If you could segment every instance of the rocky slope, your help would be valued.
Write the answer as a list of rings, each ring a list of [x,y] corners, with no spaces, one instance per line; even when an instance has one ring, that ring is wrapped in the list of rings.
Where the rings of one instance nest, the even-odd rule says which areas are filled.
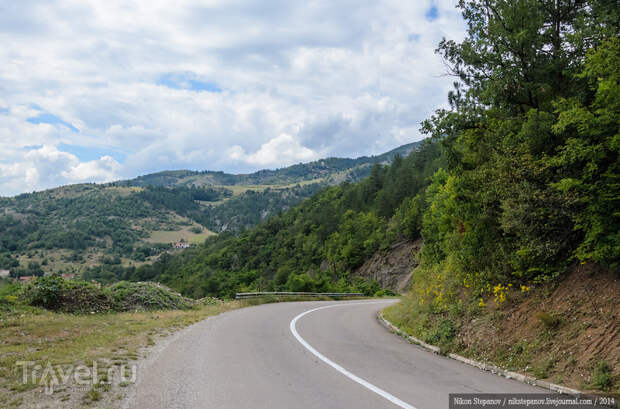
[[[415,255],[420,249],[422,244],[421,240],[413,242],[400,242],[393,245],[386,251],[376,253],[360,267],[354,271],[353,275],[362,277],[368,279],[376,280],[383,287],[398,293],[405,293],[411,281],[413,269],[418,265]]]

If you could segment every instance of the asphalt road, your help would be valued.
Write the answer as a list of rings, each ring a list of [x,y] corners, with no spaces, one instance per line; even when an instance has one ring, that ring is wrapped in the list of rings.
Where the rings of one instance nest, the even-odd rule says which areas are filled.
[[[129,402],[129,407],[149,409],[202,408],[261,409],[322,408],[412,408],[421,409],[448,408],[448,393],[543,392],[537,388],[491,374],[447,358],[435,355],[389,332],[376,321],[376,313],[394,301],[387,300],[379,302],[375,301],[304,302],[269,304],[227,312],[192,326],[154,356],[140,369],[134,396]]]

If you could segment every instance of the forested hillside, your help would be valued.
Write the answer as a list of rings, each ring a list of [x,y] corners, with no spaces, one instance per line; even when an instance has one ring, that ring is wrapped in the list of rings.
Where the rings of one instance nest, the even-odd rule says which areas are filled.
[[[291,210],[272,217],[258,226],[237,236],[224,234],[210,239],[204,245],[173,256],[163,256],[156,263],[121,273],[124,279],[161,281],[192,297],[213,296],[231,296],[237,291],[248,290],[341,291],[355,288],[372,295],[381,288],[376,284],[351,277],[350,273],[377,251],[385,250],[392,244],[401,240],[412,240],[419,237],[424,191],[430,177],[443,163],[438,143],[427,142],[406,158],[396,156],[390,166],[375,165],[368,178],[357,184],[346,183],[325,189]]]
[[[181,185],[188,186],[242,186],[265,185],[288,185],[300,183],[304,181],[315,181],[322,178],[327,182],[337,182],[347,180],[360,180],[369,174],[371,166],[376,163],[389,163],[396,155],[405,156],[415,149],[418,142],[403,145],[386,153],[374,156],[363,156],[355,159],[347,158],[336,158],[332,157],[306,163],[302,163],[283,168],[272,170],[262,170],[249,174],[230,174],[219,171],[191,171],[187,170],[171,171],[165,171],[138,177],[130,180],[117,182],[114,185],[143,187],[150,186],[177,186]]]
[[[373,163],[389,162],[397,153],[407,153],[416,148],[417,143],[411,143],[381,155],[354,159],[331,158],[275,170],[266,170],[246,175],[233,175],[220,172],[168,171],[144,176],[131,180],[101,185],[93,184],[74,185],[8,198],[0,198],[0,269],[11,269],[14,276],[60,271],[78,271],[105,264],[107,270],[122,270],[121,266],[149,261],[163,252],[171,249],[171,244],[180,240],[198,244],[214,232],[228,231],[235,233],[253,226],[270,216],[293,206],[325,187],[347,181],[358,181],[369,174]]]
[[[620,252],[620,192],[618,154],[618,44],[612,11],[603,3],[577,7],[560,4],[553,13],[536,3],[495,2],[495,6],[463,2],[464,15],[469,22],[470,36],[461,44],[444,40],[438,47],[458,81],[449,96],[452,109],[439,111],[422,126],[434,140],[403,160],[398,156],[390,167],[375,166],[367,180],[325,190],[299,206],[237,237],[227,236],[209,240],[206,246],[137,270],[138,279],[158,279],[194,296],[227,295],[242,289],[320,290],[351,285],[348,274],[374,253],[401,239],[425,239],[414,287],[422,303],[443,310],[474,297],[477,306],[490,293],[502,301],[509,286],[526,286],[557,280],[573,262],[591,263],[617,270]]]
[[[620,259],[620,133],[620,72],[619,9],[608,2],[495,1],[491,2],[461,2],[470,33],[463,43],[442,41],[437,50],[445,59],[457,81],[449,97],[451,109],[438,111],[424,126],[425,131],[441,142],[448,166],[436,174],[426,194],[427,210],[424,214],[422,232],[425,242],[420,275],[439,279],[424,279],[430,286],[445,288],[441,297],[459,297],[463,282],[477,291],[487,285],[542,283],[559,277],[572,262],[594,263],[616,270]]]

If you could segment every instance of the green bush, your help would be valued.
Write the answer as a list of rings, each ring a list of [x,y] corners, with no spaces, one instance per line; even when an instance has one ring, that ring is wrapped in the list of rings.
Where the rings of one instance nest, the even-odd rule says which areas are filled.
[[[360,277],[353,277],[351,281],[352,281],[353,287],[356,292],[360,292],[367,296],[372,296],[381,290],[381,286],[377,281],[373,280],[366,280]]]
[[[607,392],[610,391],[613,384],[613,375],[611,366],[605,361],[601,361],[595,368],[593,373],[591,387]]]
[[[11,310],[12,306],[17,303],[19,292],[21,287],[19,283],[8,281],[10,280],[2,279],[0,277],[0,311],[6,311]]]
[[[456,329],[455,325],[453,321],[449,319],[443,319],[439,323],[434,330],[426,340],[432,344],[438,345],[444,348],[450,344],[456,335]]]
[[[121,311],[133,310],[182,309],[186,309],[191,308],[193,304],[190,300],[159,284],[151,282],[132,282],[122,281],[112,285],[106,289],[114,303],[114,309]]]
[[[551,357],[542,361],[537,365],[534,366],[533,371],[535,377],[539,379],[543,379],[548,378],[551,372],[555,365],[556,361],[553,357]]]
[[[221,300],[213,297],[205,297],[198,300],[196,300],[196,304],[199,305],[216,305],[221,302]]]
[[[397,294],[392,291],[388,289],[382,289],[376,292],[375,291],[374,297],[381,297],[390,296],[394,296]]]
[[[21,285],[20,283],[15,281],[6,279],[0,278],[0,298],[7,296],[19,296]]]
[[[71,313],[81,313],[119,311],[168,309],[187,309],[193,306],[192,301],[157,283],[145,282],[119,282],[108,287],[104,287],[84,281],[75,281],[65,280],[59,276],[45,276],[37,279],[23,286],[20,296],[20,300],[28,305],[40,307],[50,310]]]
[[[40,277],[25,285],[22,289],[20,299],[27,304],[55,311],[84,313],[91,312],[100,312],[109,311],[113,306],[112,300],[102,287],[94,284],[83,281],[73,281],[65,280],[58,275]]]
[[[546,329],[551,330],[557,329],[561,323],[561,318],[554,314],[550,314],[546,312],[540,312],[536,314],[536,318],[543,324]]]

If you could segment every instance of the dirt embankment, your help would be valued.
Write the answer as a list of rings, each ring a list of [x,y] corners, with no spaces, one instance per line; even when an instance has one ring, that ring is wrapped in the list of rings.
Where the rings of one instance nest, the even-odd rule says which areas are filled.
[[[620,370],[620,277],[595,266],[579,265],[574,268],[562,280],[552,287],[532,289],[530,293],[517,295],[504,306],[470,321],[463,322],[458,334],[461,344],[461,350],[469,355],[515,369],[542,379],[584,390],[592,390],[597,367],[604,361],[610,367],[615,378],[611,391],[617,390]]]
[[[354,271],[353,275],[375,280],[383,287],[399,293],[405,293],[411,281],[413,269],[418,265],[415,255],[420,249],[423,241],[419,240],[415,242],[400,242],[393,245],[385,252],[377,252],[359,268]]]

